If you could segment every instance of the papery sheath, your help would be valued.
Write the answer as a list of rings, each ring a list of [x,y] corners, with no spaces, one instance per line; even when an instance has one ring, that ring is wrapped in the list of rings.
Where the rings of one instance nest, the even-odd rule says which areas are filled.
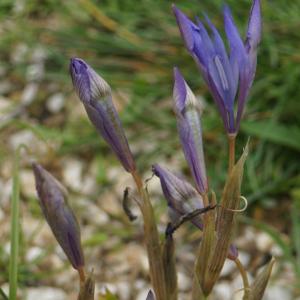
[[[70,64],[70,72],[75,90],[83,104],[90,120],[93,124],[99,133],[109,145],[123,165],[126,171],[130,172],[134,172],[135,168],[135,164],[123,129],[117,112],[113,103],[111,89],[105,80],[101,77],[86,63],[82,59],[76,58],[72,58]]]
[[[64,187],[48,172],[40,165],[36,163],[33,163],[33,168],[39,201],[43,213],[56,239],[64,251],[72,265],[75,269],[79,269],[84,266],[84,258],[81,244],[80,229],[76,218],[71,208],[67,202],[67,193]]]

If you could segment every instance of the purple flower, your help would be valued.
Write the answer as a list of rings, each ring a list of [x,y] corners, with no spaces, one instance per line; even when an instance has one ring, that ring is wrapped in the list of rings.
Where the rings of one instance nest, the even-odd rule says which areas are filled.
[[[169,216],[174,223],[182,216],[186,214],[190,213],[195,210],[203,208],[203,203],[201,195],[186,181],[169,171],[168,169],[164,168],[157,164],[156,164],[151,168],[156,176],[159,177],[162,189],[164,196],[167,201],[169,212],[168,210]],[[228,258],[233,260],[238,257],[238,252],[237,248],[233,245],[231,245],[228,254]],[[203,230],[203,223],[200,214],[191,220],[192,223],[201,230]]]
[[[176,17],[179,28],[188,50],[196,62],[207,84],[222,117],[225,129],[230,134],[235,134],[238,132],[241,118],[247,97],[254,78],[256,69],[257,47],[261,38],[261,21],[260,0],[254,0],[249,19],[246,41],[243,43],[232,17],[229,7],[225,6],[224,11],[224,18],[225,30],[230,50],[228,55],[226,48],[220,35],[215,27],[206,15],[205,18],[211,34],[210,35],[202,22],[197,18],[196,24],[187,18],[180,10],[173,6],[174,13]],[[237,113],[234,112],[235,100],[237,95]]]
[[[76,218],[72,210],[67,203],[67,193],[65,189],[53,176],[37,163],[33,163],[33,168],[39,201],[43,213],[56,239],[64,251],[72,265],[75,269],[79,269],[84,266],[84,258],[81,246],[80,237],[80,229]]]
[[[72,58],[70,64],[70,72],[74,87],[78,95],[84,106],[89,118],[99,133],[111,147],[123,165],[126,171],[131,172],[135,171],[135,164],[123,129],[117,112],[112,101],[112,96],[111,89],[105,80],[101,77],[87,64],[82,59],[76,58]]]
[[[201,112],[197,100],[177,68],[174,68],[174,89],[173,93],[174,103],[174,108],[177,118],[177,125],[184,154],[187,161],[195,182],[197,190],[202,194],[206,193],[208,189],[203,149],[202,136],[200,117]]]

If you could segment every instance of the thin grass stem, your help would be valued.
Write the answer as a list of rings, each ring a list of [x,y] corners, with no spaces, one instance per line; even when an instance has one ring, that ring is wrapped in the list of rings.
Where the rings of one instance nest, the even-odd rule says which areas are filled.
[[[16,300],[17,296],[18,278],[18,264],[19,242],[19,234],[20,230],[19,226],[19,208],[20,186],[19,171],[20,153],[21,145],[17,150],[15,156],[14,166],[13,173],[13,182],[11,204],[11,226],[10,249],[9,274],[9,300]]]

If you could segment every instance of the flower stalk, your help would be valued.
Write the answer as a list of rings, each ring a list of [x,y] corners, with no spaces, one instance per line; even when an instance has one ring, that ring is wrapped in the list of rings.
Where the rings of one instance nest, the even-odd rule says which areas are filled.
[[[144,235],[149,264],[151,281],[155,294],[157,300],[168,300],[169,298],[167,294],[166,282],[163,263],[161,246],[158,232],[155,220],[153,208],[151,204],[147,190],[143,187],[143,182],[139,174],[136,171],[131,173],[134,180],[136,184],[137,190],[141,199],[140,207],[144,222]]]
[[[234,134],[230,134],[226,136],[228,137],[229,152],[229,158],[228,169],[228,173],[229,175],[235,163],[235,151],[236,135]]]

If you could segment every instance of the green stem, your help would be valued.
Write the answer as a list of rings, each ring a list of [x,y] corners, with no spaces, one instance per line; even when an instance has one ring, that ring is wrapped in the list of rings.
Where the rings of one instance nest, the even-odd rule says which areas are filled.
[[[230,174],[231,171],[235,163],[235,148],[236,134],[228,134],[228,138],[229,152],[229,158],[228,173]]]
[[[140,204],[141,214],[142,212],[144,223],[144,230],[145,240],[150,270],[150,274],[151,280],[155,294],[157,300],[167,300],[170,298],[167,294],[166,282],[165,277],[163,270],[162,250],[161,248],[159,236],[156,225],[155,221],[153,208],[150,201],[149,196],[146,190],[144,189],[142,180],[140,176],[135,172],[132,175],[137,187],[137,189],[142,201]]]
[[[11,247],[10,251],[9,272],[9,300],[16,300],[17,296],[18,276],[18,264],[19,242],[19,230],[20,232],[19,223],[19,207],[20,187],[19,172],[20,150],[22,147],[21,145],[17,150],[15,157],[14,167],[13,174],[13,182],[11,204],[11,230],[10,247]]]
[[[233,261],[235,262],[238,269],[241,275],[243,281],[244,289],[244,295],[243,300],[247,300],[249,297],[250,288],[247,274],[242,264],[238,258],[237,258]]]

